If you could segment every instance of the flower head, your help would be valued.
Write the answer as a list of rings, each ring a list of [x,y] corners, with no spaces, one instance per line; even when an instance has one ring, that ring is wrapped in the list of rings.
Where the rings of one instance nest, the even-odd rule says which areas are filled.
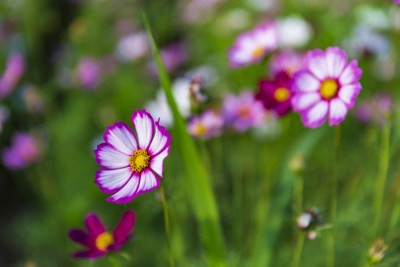
[[[83,58],[79,63],[77,69],[77,74],[80,85],[85,89],[87,89],[92,90],[97,88],[100,82],[101,72],[99,64],[97,61],[91,58]]]
[[[298,53],[291,50],[284,50],[284,51],[276,53],[271,59],[270,65],[270,69],[271,75],[275,76],[276,75],[281,72],[284,72],[291,77],[292,77],[295,72],[303,68],[303,60],[304,56],[303,55]]]
[[[292,104],[293,110],[300,113],[303,122],[306,127],[315,128],[321,126],[329,117],[329,126],[336,125],[343,121],[349,109],[353,107],[357,96],[362,88],[359,81],[363,71],[359,68],[356,59],[349,63],[345,52],[341,49],[337,47],[329,47],[325,52],[318,49],[308,52],[305,59],[305,69],[295,73],[292,82],[292,89],[295,94],[292,99]]]
[[[41,148],[37,139],[30,135],[26,133],[16,133],[13,137],[12,143],[9,148],[5,148],[2,153],[2,159],[5,166],[10,169],[13,170],[21,169],[26,167],[30,164],[35,162],[39,159],[42,152]]]
[[[259,86],[259,91],[256,95],[256,99],[260,100],[264,104],[265,109],[269,110],[273,110],[278,116],[283,116],[287,114],[291,109],[291,101],[292,93],[290,87],[290,78],[287,74],[282,72],[277,75],[273,81],[265,79],[260,81]]]
[[[205,138],[205,139],[220,135],[221,134],[224,123],[223,117],[219,114],[214,111],[210,110],[206,110],[204,113],[197,117],[193,117],[188,124],[188,129],[191,135],[195,137],[201,138]]]
[[[12,53],[9,58],[8,58],[6,67],[4,72],[0,79],[0,99],[4,98],[5,97],[10,94],[12,90],[13,90],[23,74],[25,70],[25,60],[22,54],[18,53]]]
[[[105,142],[100,144],[94,152],[96,161],[104,169],[96,171],[96,177],[95,182],[104,193],[114,193],[107,201],[118,203],[125,203],[129,202],[138,195],[152,190],[161,184],[156,174],[162,177],[164,159],[168,156],[170,147],[170,134],[159,123],[154,121],[150,114],[144,110],[140,111],[136,110],[132,115],[132,119],[137,135],[137,139],[129,126],[124,123],[118,122],[108,127],[103,136]]]
[[[188,51],[186,45],[183,43],[175,43],[166,47],[160,51],[161,57],[164,64],[168,72],[171,73],[175,72],[187,59],[188,57]],[[157,76],[158,76],[158,72],[156,64],[154,60],[153,59],[148,65],[149,70],[152,75]]]
[[[250,91],[244,91],[238,96],[231,94],[226,95],[223,101],[223,115],[225,120],[228,125],[232,125],[235,130],[242,132],[252,127],[256,127],[261,126],[264,120],[265,113],[263,105],[260,101],[256,100],[252,92]]]
[[[312,28],[304,19],[299,16],[295,15],[296,16],[291,16],[281,19],[277,20],[277,25],[279,34],[280,46],[285,47],[297,47],[305,45],[309,41],[313,34]]]
[[[125,36],[119,40],[117,51],[118,58],[123,61],[135,61],[145,56],[150,50],[150,45],[149,40],[147,34],[143,32],[133,33]]]
[[[135,215],[133,211],[127,211],[124,215],[112,234],[107,232],[103,224],[96,214],[92,213],[87,216],[85,220],[85,224],[88,232],[84,232],[83,230],[74,228],[69,231],[69,236],[73,241],[86,247],[88,249],[81,251],[79,251],[73,254],[73,257],[78,258],[85,258],[94,259],[103,256],[109,251],[116,251],[132,237],[131,233],[135,220]]]
[[[275,22],[267,22],[259,25],[251,31],[243,33],[237,38],[235,43],[233,47],[229,50],[228,54],[230,65],[233,68],[240,67],[251,64],[256,63],[262,60],[265,55],[269,52],[277,48],[279,43],[278,38],[278,31]]]
[[[358,104],[355,110],[355,116],[361,121],[365,123],[369,122],[384,125],[388,120],[393,113],[395,109],[393,101],[391,95],[383,93],[380,93],[371,98],[369,101],[363,101]]]

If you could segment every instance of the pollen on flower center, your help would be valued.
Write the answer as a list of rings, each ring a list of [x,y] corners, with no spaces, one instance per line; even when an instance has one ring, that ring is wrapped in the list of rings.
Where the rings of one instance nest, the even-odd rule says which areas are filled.
[[[252,55],[253,58],[259,58],[265,51],[264,47],[257,47],[257,48],[253,50]]]
[[[283,87],[276,89],[274,93],[274,97],[276,101],[280,102],[284,102],[285,101],[290,97],[290,93],[288,89]]]
[[[107,251],[107,247],[112,244],[113,244],[114,240],[112,235],[110,233],[106,232],[105,232],[101,234],[96,238],[96,239],[95,243],[97,248],[98,249],[102,251]]]
[[[141,150],[137,150],[130,158],[130,165],[133,171],[136,172],[140,172],[145,169],[149,166],[150,158],[150,157],[145,149]]]
[[[336,96],[338,92],[339,85],[338,84],[335,80],[331,79],[327,79],[323,81],[320,88],[320,93],[322,97],[328,100],[329,100]]]
[[[207,130],[207,127],[204,125],[200,123],[200,124],[197,125],[195,129],[195,134],[200,136],[201,135],[205,134]]]

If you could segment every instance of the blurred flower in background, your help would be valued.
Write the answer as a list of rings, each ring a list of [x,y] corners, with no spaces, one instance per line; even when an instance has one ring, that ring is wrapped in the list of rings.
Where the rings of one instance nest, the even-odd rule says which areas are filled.
[[[382,239],[378,239],[378,240],[374,242],[374,243],[370,248],[368,252],[368,259],[371,264],[374,265],[382,261],[388,248],[388,245],[384,243],[384,240]]]
[[[295,94],[292,99],[293,110],[300,113],[303,124],[307,127],[314,128],[321,126],[329,117],[329,126],[336,125],[343,121],[349,109],[353,107],[357,96],[362,88],[359,80],[362,74],[362,70],[358,67],[358,63],[355,59],[349,63],[345,51],[337,47],[329,47],[325,52],[319,49],[314,50],[307,53],[305,60],[306,69],[298,72],[294,75],[292,89]]]
[[[132,238],[131,232],[135,222],[135,215],[133,211],[127,211],[124,215],[112,234],[107,232],[102,222],[95,213],[91,213],[86,217],[85,222],[87,232],[82,231],[84,230],[74,228],[70,230],[68,234],[71,239],[75,242],[86,247],[87,250],[77,252],[73,254],[73,257],[78,258],[85,258],[94,259],[105,255],[109,251],[118,251],[121,247],[121,246]]]
[[[282,47],[299,47],[303,46],[308,43],[313,34],[313,31],[310,25],[303,19],[297,15],[290,16],[277,20],[277,24],[279,36],[279,45]]]
[[[24,89],[22,93],[22,98],[28,111],[33,114],[38,114],[43,112],[44,105],[43,100],[38,90],[35,86],[31,85],[27,85]]]
[[[4,72],[0,79],[0,99],[4,98],[5,97],[10,94],[17,84],[22,76],[25,70],[25,60],[23,55],[17,52],[13,52],[9,57],[7,61],[6,67]]]
[[[225,121],[228,126],[232,126],[236,131],[242,132],[247,130],[251,128],[255,128],[261,126],[264,120],[265,114],[264,108],[262,103],[256,99],[251,91],[244,90],[240,95],[236,96],[230,93],[225,96],[223,100],[223,114]]]
[[[38,161],[42,154],[42,147],[39,140],[35,137],[31,135],[26,133],[19,132],[13,135],[11,146],[2,150],[2,157],[3,163],[8,169],[12,170],[16,170],[24,168],[33,163]]]
[[[224,124],[223,117],[218,113],[212,110],[205,110],[201,115],[192,117],[188,123],[188,130],[191,135],[198,138],[202,138],[207,139],[212,137],[219,136],[222,132]]]
[[[134,61],[144,57],[150,52],[150,44],[146,33],[142,32],[132,33],[121,38],[118,43],[117,52],[117,57],[122,61]]]
[[[291,91],[291,80],[289,76],[285,72],[281,72],[275,76],[274,80],[270,80],[264,79],[259,82],[259,90],[255,97],[258,100],[262,102],[266,110],[272,110],[279,116],[283,116],[290,112],[292,108],[291,103],[292,92]]]
[[[318,235],[321,227],[322,229],[323,227],[323,221],[321,216],[319,212],[316,208],[314,208],[307,210],[303,211],[297,219],[297,227],[307,233],[307,239],[311,240],[315,239]]]
[[[251,31],[245,32],[238,36],[233,47],[229,50],[228,55],[229,59],[229,63],[232,68],[236,68],[256,63],[261,61],[267,53],[277,48],[279,43],[278,30],[274,21],[260,24]]]
[[[100,144],[94,152],[96,161],[104,169],[96,171],[96,177],[95,182],[104,193],[116,193],[107,199],[107,201],[118,203],[127,203],[134,199],[137,195],[151,191],[159,186],[160,182],[156,175],[162,177],[164,159],[168,156],[169,152],[171,138],[169,133],[159,123],[159,119],[156,123],[148,112],[144,110],[140,111],[136,110],[132,115],[132,121],[136,131],[137,139],[129,126],[123,123],[115,123],[107,129],[103,136],[105,142]]]
[[[274,76],[281,72],[284,72],[291,77],[292,77],[295,72],[303,68],[304,64],[304,55],[296,52],[292,50],[283,50],[273,55],[270,62],[270,73],[273,77]]]
[[[379,125],[384,125],[388,120],[394,112],[395,108],[392,98],[392,96],[386,93],[379,93],[368,100],[360,101],[356,108],[355,112],[355,116],[361,121],[365,123],[375,123]]]
[[[182,1],[182,17],[185,22],[193,24],[194,23],[203,22],[205,21],[213,15],[214,11],[219,4],[225,0],[185,0],[187,1]]]
[[[84,89],[91,90],[95,90],[99,85],[101,78],[101,72],[99,64],[95,59],[86,57],[79,61],[77,69],[77,77],[80,85]]]
[[[164,65],[169,73],[173,73],[187,60],[188,56],[188,51],[186,45],[183,43],[175,43],[166,47],[160,51],[162,60],[164,64]],[[156,64],[154,60],[153,60],[149,63],[148,67],[150,72],[153,76],[158,76],[158,72]]]

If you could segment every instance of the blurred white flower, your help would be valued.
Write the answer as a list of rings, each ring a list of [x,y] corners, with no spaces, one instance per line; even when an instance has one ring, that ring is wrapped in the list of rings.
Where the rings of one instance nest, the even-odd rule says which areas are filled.
[[[120,39],[118,44],[117,53],[118,58],[123,61],[133,61],[138,59],[146,55],[150,50],[150,46],[149,41],[147,35],[143,31],[138,33],[134,33],[126,36]]]
[[[313,31],[311,27],[304,19],[297,15],[293,15],[279,20],[277,21],[280,43],[281,47],[299,47],[305,45],[309,41],[313,34]]]
[[[383,9],[374,7],[370,5],[359,5],[355,12],[356,16],[361,24],[369,26],[375,29],[380,30],[388,29],[390,26],[390,22],[389,17],[385,11]]]

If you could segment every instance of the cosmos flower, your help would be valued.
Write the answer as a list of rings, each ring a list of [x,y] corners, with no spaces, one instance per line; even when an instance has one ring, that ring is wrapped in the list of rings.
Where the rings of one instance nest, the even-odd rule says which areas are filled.
[[[150,114],[144,110],[140,111],[136,110],[132,115],[132,119],[137,135],[137,139],[128,125],[118,122],[108,127],[103,136],[105,142],[100,144],[94,152],[96,161],[104,169],[96,171],[96,177],[95,182],[104,193],[114,193],[107,201],[118,203],[125,203],[129,202],[138,195],[152,190],[161,184],[156,174],[162,177],[164,159],[168,156],[170,147],[170,134],[159,123],[154,121]]]
[[[21,169],[26,167],[32,163],[36,162],[40,157],[42,153],[42,150],[37,139],[26,133],[19,133],[15,133],[13,137],[11,146],[4,149],[2,153],[2,157],[3,163],[8,169],[13,170]]]
[[[303,124],[307,127],[314,128],[321,126],[329,117],[329,126],[336,125],[343,121],[349,109],[353,107],[357,96],[362,88],[359,80],[362,74],[362,70],[358,67],[358,63],[355,59],[349,63],[346,53],[341,49],[337,47],[329,47],[325,52],[319,49],[308,52],[305,59],[305,69],[294,74],[292,82],[292,90],[295,94],[292,98],[292,104],[293,110],[300,113]]]
[[[96,214],[92,213],[87,216],[85,220],[85,224],[88,232],[84,232],[83,230],[74,228],[69,231],[69,237],[75,242],[86,247],[88,249],[81,251],[79,251],[73,254],[73,257],[78,258],[85,258],[94,259],[105,255],[109,251],[118,251],[124,243],[130,240],[132,236],[131,231],[134,225],[135,219],[135,215],[133,211],[127,211],[124,215],[112,234],[107,232],[103,224]]]
[[[277,53],[272,56],[270,63],[270,72],[272,76],[274,76],[281,72],[284,72],[291,77],[292,77],[295,72],[303,68],[304,63],[303,61],[304,57],[303,55],[298,53],[291,50],[284,50],[282,51]]]
[[[385,93],[381,93],[376,95],[367,101],[361,101],[357,106],[355,110],[355,116],[361,121],[365,123],[375,123],[380,125],[384,125],[395,110],[393,102],[391,95]]]
[[[119,40],[117,51],[117,55],[120,60],[125,61],[134,61],[139,59],[145,56],[150,50],[150,45],[149,40],[147,34],[143,32],[133,33],[126,36]]]
[[[257,127],[262,125],[264,120],[265,113],[263,105],[260,101],[256,100],[252,92],[250,91],[244,91],[238,96],[231,94],[226,95],[223,101],[223,115],[225,120],[228,125],[232,125],[235,130],[242,132],[252,127]]]
[[[228,53],[229,61],[231,67],[234,68],[240,67],[251,64],[256,63],[262,60],[267,53],[277,48],[279,43],[278,38],[278,32],[275,22],[267,22],[259,25],[251,31],[243,33],[237,38],[235,43]]]
[[[273,110],[278,116],[284,116],[292,109],[291,104],[291,97],[292,95],[290,85],[290,77],[286,73],[282,72],[276,75],[273,81],[265,79],[259,82],[259,91],[256,95],[256,99],[260,100],[264,104],[265,109],[269,110]]]
[[[302,18],[299,16],[295,15],[280,19],[277,21],[277,25],[279,34],[279,41],[280,41],[279,45],[282,47],[300,47],[304,45],[309,41],[313,34],[311,26]]]
[[[93,90],[97,88],[100,82],[101,74],[99,63],[95,60],[91,58],[83,58],[78,64],[77,71],[77,75],[80,85],[85,89]]]
[[[190,134],[195,137],[207,139],[213,137],[217,136],[221,134],[224,123],[223,117],[219,114],[212,110],[206,110],[204,113],[197,117],[192,117],[188,124],[188,129]]]
[[[0,79],[0,99],[1,99],[5,97],[10,94],[15,87],[18,82],[23,74],[25,70],[25,60],[22,54],[16,52],[11,54],[7,61],[6,67],[4,72]]]

